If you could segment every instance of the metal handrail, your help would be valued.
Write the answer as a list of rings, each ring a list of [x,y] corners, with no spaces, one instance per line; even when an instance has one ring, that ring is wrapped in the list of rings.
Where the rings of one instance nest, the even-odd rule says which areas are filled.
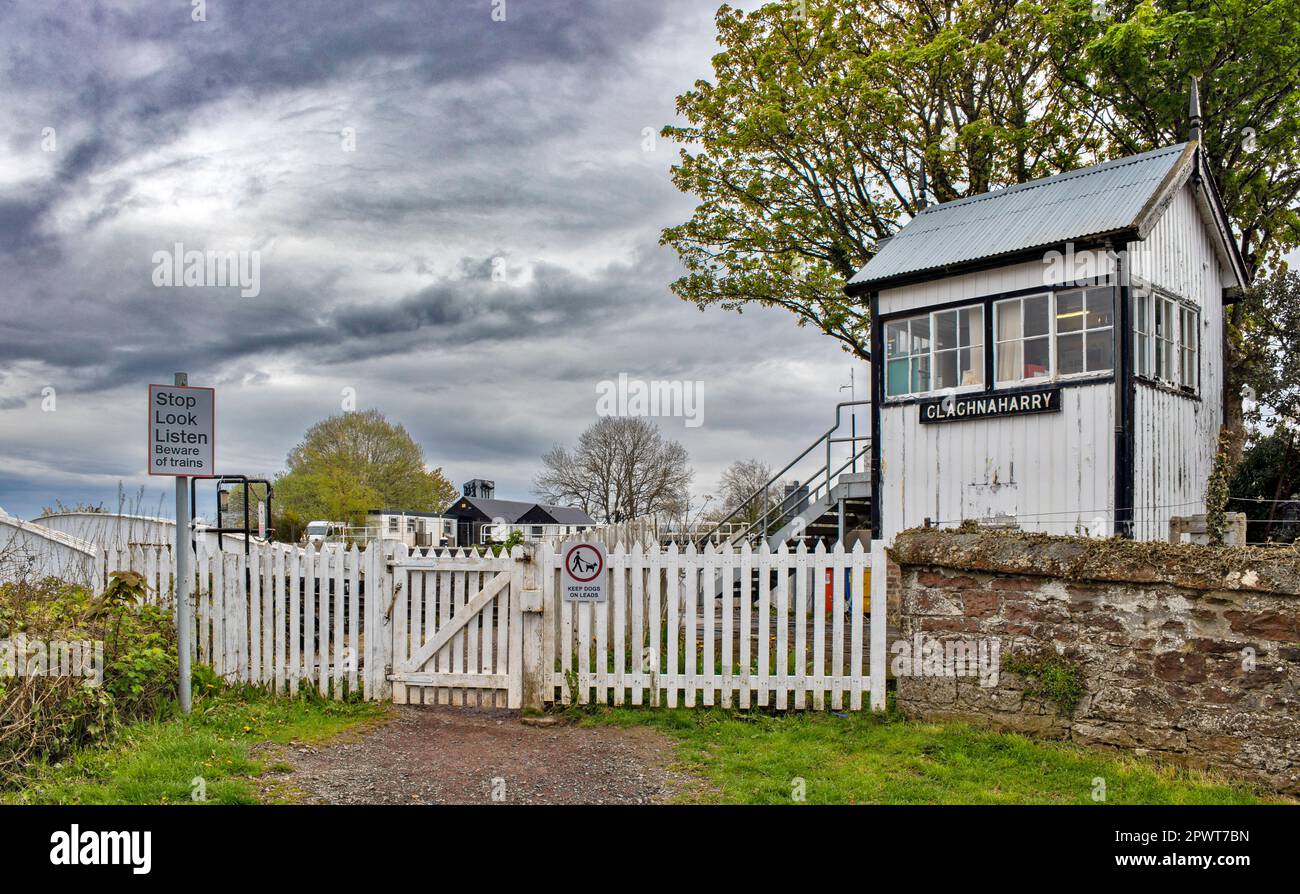
[[[825,484],[819,483],[814,489],[810,490],[807,496],[810,503],[818,499],[823,486],[827,488],[827,495],[829,496],[831,479],[840,474],[858,459],[866,455],[871,448],[869,444],[848,459],[833,472],[826,476]],[[763,514],[737,535],[730,539],[732,543],[749,537],[754,528],[761,525],[766,532],[766,522],[771,510],[765,510]],[[787,496],[773,509],[783,509],[785,503],[790,496],[799,495],[797,491]],[[819,478],[825,470],[824,466],[813,475]]]
[[[836,439],[832,440],[831,436],[839,429],[842,423],[841,416],[843,408],[854,406],[870,406],[871,400],[853,400],[836,404],[835,424],[778,472],[765,484],[739,503],[735,509],[718,521],[713,528],[696,541],[697,544],[707,541],[718,528],[730,521],[755,499],[768,493],[772,486],[780,480],[782,476],[824,442],[826,443],[826,463],[808,480],[815,480],[830,467],[831,444],[852,440],[856,449],[856,442],[860,440],[871,441],[869,436]],[[765,504],[763,515],[746,529],[746,534],[760,521],[768,517],[769,511]],[[785,496],[777,506],[782,507],[791,497],[800,493],[796,491]],[[861,454],[854,449],[849,462],[854,462]],[[827,477],[827,485],[832,476],[840,473],[844,467]]]

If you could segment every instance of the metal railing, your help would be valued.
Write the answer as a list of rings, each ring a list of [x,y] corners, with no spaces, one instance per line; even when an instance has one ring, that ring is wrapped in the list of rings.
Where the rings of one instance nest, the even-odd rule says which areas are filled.
[[[495,522],[483,524],[480,529],[480,542],[484,544],[503,542],[514,532],[519,532],[523,541],[532,543],[549,542],[557,544],[566,538],[577,536],[584,532],[594,530],[595,526],[589,525],[537,524],[523,524]]]
[[[869,454],[872,436],[854,433],[846,437],[834,437],[843,424],[843,411],[846,407],[869,406],[870,400],[855,400],[837,403],[834,425],[813,442],[762,486],[751,494],[695,541],[698,545],[715,538],[723,526],[736,524],[735,519],[760,498],[764,506],[757,517],[728,538],[726,542],[733,543],[752,537],[757,529],[766,537],[784,525],[787,512],[791,518],[802,511],[803,506],[820,499],[823,490],[828,496],[838,476],[851,467],[856,472],[858,460],[866,458],[864,470],[869,469]],[[800,488],[786,494],[774,504],[770,503],[771,492],[787,472],[824,444],[825,461]],[[848,460],[832,470],[832,446],[841,443],[851,443]],[[776,521],[775,527],[770,523],[774,512]],[[789,504],[795,500],[793,509]]]

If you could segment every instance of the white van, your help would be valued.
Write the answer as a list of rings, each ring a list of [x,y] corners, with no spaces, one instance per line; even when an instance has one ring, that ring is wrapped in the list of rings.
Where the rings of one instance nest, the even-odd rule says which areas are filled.
[[[305,541],[318,548],[322,543],[334,541],[344,536],[346,529],[346,524],[339,522],[333,522],[321,520],[310,521],[305,530]]]

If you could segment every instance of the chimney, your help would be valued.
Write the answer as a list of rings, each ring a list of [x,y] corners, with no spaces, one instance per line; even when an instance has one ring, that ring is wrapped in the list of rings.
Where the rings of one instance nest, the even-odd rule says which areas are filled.
[[[1197,77],[1192,77],[1191,81],[1189,114],[1190,120],[1190,126],[1189,139],[1201,142],[1202,138],[1202,120],[1198,81]]]
[[[473,479],[464,483],[462,487],[463,496],[482,499],[494,499],[495,486],[493,481],[481,479]]]

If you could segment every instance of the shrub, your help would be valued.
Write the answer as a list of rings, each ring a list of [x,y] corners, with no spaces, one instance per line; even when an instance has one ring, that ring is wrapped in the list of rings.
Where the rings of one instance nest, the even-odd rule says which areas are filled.
[[[75,749],[110,737],[120,721],[157,717],[174,702],[177,657],[175,633],[169,610],[145,603],[146,583],[139,574],[116,571],[104,593],[97,598],[85,589],[56,580],[20,581],[0,586],[0,640],[23,634],[30,640],[103,643],[103,677],[99,685],[86,677],[51,675],[0,675],[0,784],[13,783],[34,761],[57,761]]]

